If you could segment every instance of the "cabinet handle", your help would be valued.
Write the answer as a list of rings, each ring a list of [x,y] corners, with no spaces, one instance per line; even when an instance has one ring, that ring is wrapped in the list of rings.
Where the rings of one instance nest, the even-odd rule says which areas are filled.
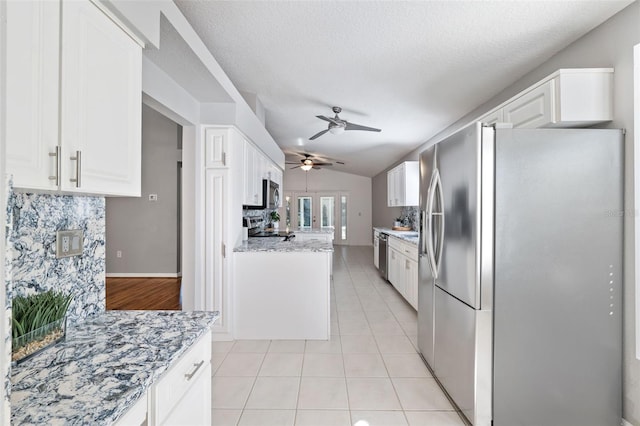
[[[55,157],[55,175],[53,176],[49,176],[49,180],[55,180],[55,185],[58,186],[60,185],[61,165],[60,150],[60,146],[56,146],[55,148],[55,152],[51,153],[49,153],[49,157]]]
[[[222,155],[222,162],[223,166],[226,166],[226,152],[223,152]]]
[[[204,360],[203,360],[199,363],[195,363],[193,364],[194,368],[192,372],[184,375],[187,381],[190,381],[196,373],[203,365],[204,364]]]
[[[76,155],[70,157],[71,160],[75,160],[76,162],[76,178],[71,178],[70,180],[71,182],[75,182],[75,187],[78,188],[81,186],[81,151],[76,151]]]

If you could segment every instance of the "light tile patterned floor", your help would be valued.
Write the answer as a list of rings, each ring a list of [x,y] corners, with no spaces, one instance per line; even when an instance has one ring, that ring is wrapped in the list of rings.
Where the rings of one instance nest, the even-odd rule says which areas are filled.
[[[437,385],[417,353],[417,314],[390,284],[381,279],[372,261],[372,247],[336,247],[331,294],[331,312],[332,334],[330,341],[254,341],[214,342],[213,347],[213,426],[268,426],[330,426],[334,425],[377,426],[459,426],[464,424]]]

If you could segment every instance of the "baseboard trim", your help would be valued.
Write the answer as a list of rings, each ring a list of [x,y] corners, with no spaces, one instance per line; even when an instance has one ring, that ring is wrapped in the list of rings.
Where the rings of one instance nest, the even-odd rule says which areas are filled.
[[[178,278],[183,275],[180,273],[106,273],[107,278],[113,277],[114,278]]]

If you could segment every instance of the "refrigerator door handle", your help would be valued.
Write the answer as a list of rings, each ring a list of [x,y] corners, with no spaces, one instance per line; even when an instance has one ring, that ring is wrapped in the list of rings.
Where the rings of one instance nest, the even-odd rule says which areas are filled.
[[[439,172],[436,171],[436,180],[434,190],[434,197],[437,193],[439,203],[438,207],[439,211],[433,212],[431,214],[439,217],[438,236],[438,245],[434,254],[434,263],[436,272],[436,276],[438,274],[441,264],[444,245],[445,222],[444,203],[442,184]]]
[[[419,256],[427,256],[427,240],[428,236],[427,223],[427,210],[421,210],[420,213],[421,214],[420,221],[420,233]]]
[[[434,213],[433,211],[435,195],[437,183],[440,179],[438,170],[436,169],[433,174],[431,180],[428,193],[426,217],[427,228],[426,243],[426,251],[430,266],[434,275],[434,279],[437,278],[437,271],[438,273],[436,262],[433,237],[434,233],[433,225]]]

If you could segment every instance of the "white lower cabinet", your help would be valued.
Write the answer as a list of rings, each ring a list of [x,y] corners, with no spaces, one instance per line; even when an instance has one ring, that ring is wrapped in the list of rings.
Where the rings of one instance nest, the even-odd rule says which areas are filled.
[[[211,424],[211,334],[210,331],[199,338],[187,352],[180,357],[151,389],[149,401],[150,414],[149,419],[149,425],[206,425]]]
[[[116,422],[117,426],[163,425],[196,426],[211,425],[211,348],[212,334],[210,330],[202,336],[176,361],[168,369],[143,397],[135,404]]]
[[[148,394],[145,392],[143,396],[116,422],[116,426],[140,426],[148,424],[147,418],[148,402]]]
[[[404,297],[414,309],[418,310],[418,293],[417,295],[418,287],[418,262],[412,259],[405,258],[405,292]]]
[[[418,267],[418,255],[417,246],[394,237],[389,237],[389,255],[388,278],[391,283],[413,308],[417,309]]]

